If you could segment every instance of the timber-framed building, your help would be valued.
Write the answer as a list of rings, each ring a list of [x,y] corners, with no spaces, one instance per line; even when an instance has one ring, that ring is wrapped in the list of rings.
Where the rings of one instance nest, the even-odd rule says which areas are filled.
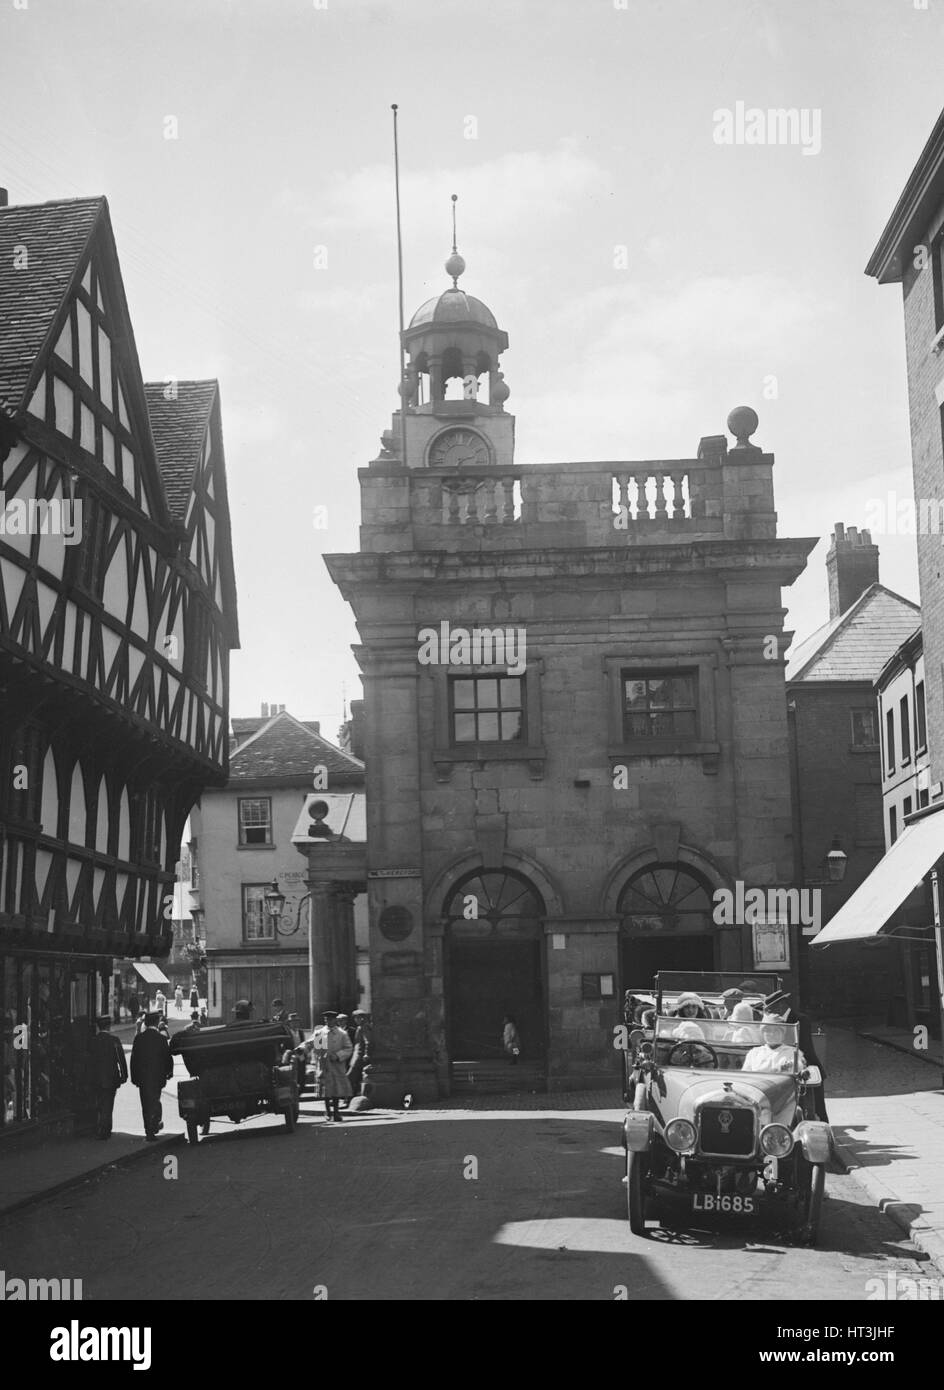
[[[102,197],[9,208],[0,198],[0,976],[3,1031],[1,1134],[86,1113],[88,1101],[83,1062],[93,1018],[108,1010],[113,957],[164,957],[170,947],[174,867],[187,814],[205,785],[224,783],[228,769],[228,659],[239,638],[218,387],[215,381],[143,383],[107,203]]]

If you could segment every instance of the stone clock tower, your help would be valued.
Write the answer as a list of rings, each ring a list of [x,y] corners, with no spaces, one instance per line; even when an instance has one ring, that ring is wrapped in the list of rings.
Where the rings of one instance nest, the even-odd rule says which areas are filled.
[[[404,409],[395,416],[392,447],[402,456],[404,441],[406,466],[454,469],[508,466],[513,464],[514,420],[503,409],[510,392],[499,369],[499,356],[508,346],[508,339],[485,304],[458,287],[458,280],[467,266],[454,247],[445,267],[452,280],[452,287],[420,306],[402,337],[408,364],[399,389]]]
[[[364,703],[374,1102],[384,1105],[509,1084],[531,1091],[620,1084],[612,1037],[622,989],[641,987],[659,969],[754,971],[771,961],[789,987],[799,945],[796,926],[774,927],[763,936],[744,923],[720,929],[712,914],[713,894],[737,882],[764,887],[792,883],[793,868],[781,586],[793,583],[815,541],[777,537],[771,456],[749,441],[759,422],[750,408],[728,416],[736,444],[717,434],[702,438],[693,457],[660,461],[517,464],[501,359],[509,340],[486,305],[458,286],[466,265],[454,247],[445,267],[453,283],[418,309],[404,332],[400,404],[377,457],[359,472],[363,508],[359,553],[325,556],[330,573],[357,617]],[[523,1046],[513,1068],[501,1048],[504,1016],[515,1018]]]

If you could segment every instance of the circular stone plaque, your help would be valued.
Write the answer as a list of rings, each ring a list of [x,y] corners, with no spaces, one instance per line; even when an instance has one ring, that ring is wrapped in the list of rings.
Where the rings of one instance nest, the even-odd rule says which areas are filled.
[[[388,906],[383,909],[380,915],[378,924],[381,933],[388,941],[399,942],[404,940],[411,934],[413,927],[413,918],[409,910],[401,906]]]

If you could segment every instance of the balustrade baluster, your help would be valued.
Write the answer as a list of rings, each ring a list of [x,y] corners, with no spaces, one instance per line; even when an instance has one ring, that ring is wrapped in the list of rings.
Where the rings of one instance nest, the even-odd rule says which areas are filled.
[[[514,477],[503,477],[501,483],[503,498],[503,504],[501,518],[503,524],[513,523],[515,519],[514,514]]]
[[[497,495],[497,478],[485,478],[479,485],[483,493],[484,513],[483,518],[484,524],[495,524],[498,520]]]
[[[669,475],[660,472],[653,474],[655,485],[655,508],[654,521],[658,523],[666,520],[668,515],[665,491],[665,484]]]
[[[450,524],[460,524],[460,505],[458,488],[453,485],[448,485],[449,508],[447,520]]]

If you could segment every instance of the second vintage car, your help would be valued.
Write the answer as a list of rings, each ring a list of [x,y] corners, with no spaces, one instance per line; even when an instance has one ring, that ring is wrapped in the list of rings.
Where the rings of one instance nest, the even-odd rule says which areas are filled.
[[[811,1245],[816,1239],[832,1142],[829,1124],[815,1119],[811,1088],[822,1083],[818,1068],[807,1066],[799,1051],[796,1024],[711,1017],[683,1018],[663,996],[653,1030],[633,1036],[628,1110],[624,1124],[626,1203],[632,1233],[645,1234],[647,1218],[662,1200],[690,1213],[693,1221],[705,1215],[748,1217],[770,1211],[798,1227],[802,1238]],[[702,995],[706,1012],[714,1012],[714,1002]]]

